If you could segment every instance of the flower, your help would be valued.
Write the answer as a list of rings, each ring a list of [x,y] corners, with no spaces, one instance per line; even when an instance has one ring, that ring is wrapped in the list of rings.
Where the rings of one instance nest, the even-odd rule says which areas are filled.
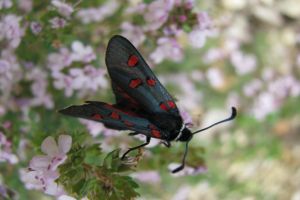
[[[240,51],[234,51],[231,55],[230,59],[232,64],[234,67],[238,75],[244,75],[254,71],[255,70],[257,65],[256,64],[256,60],[255,56],[254,56],[250,54],[247,55]]]
[[[0,22],[0,41],[3,39],[5,39],[9,41],[9,47],[16,48],[20,43],[21,39],[24,34],[24,30],[20,27],[20,23],[21,17],[11,14],[7,15],[6,14]]]
[[[38,22],[32,22],[31,21],[30,26],[32,33],[36,35],[40,33],[42,29],[42,25]]]
[[[224,81],[224,76],[222,72],[222,71],[217,68],[211,68],[207,71],[206,75],[208,80],[212,87],[217,89],[220,88],[224,85],[225,79]]]
[[[183,59],[183,54],[181,46],[179,45],[175,39],[166,37],[162,37],[157,40],[158,45],[157,47],[150,55],[150,59],[152,59],[155,64],[162,62],[165,59],[169,59],[178,62]]]
[[[138,26],[136,26],[128,22],[123,22],[121,26],[122,31],[122,35],[128,39],[128,40],[132,42],[135,47],[137,47],[142,43],[143,43],[146,38],[145,34],[144,33],[142,28]]]
[[[103,21],[106,18],[114,14],[117,9],[118,9],[120,5],[118,2],[119,1],[111,0],[109,1],[108,1],[104,4],[103,5],[96,8],[92,7],[94,8],[81,9],[77,12],[76,16],[82,23],[87,24],[93,22],[99,22]]]
[[[9,8],[13,5],[12,4],[11,0],[0,0],[0,10],[3,8]]]
[[[136,172],[131,174],[131,176],[141,182],[146,183],[153,184],[157,184],[161,182],[161,179],[159,173],[156,171],[143,171],[139,172]]]
[[[69,18],[72,13],[73,13],[74,9],[72,6],[64,2],[62,2],[59,0],[52,0],[51,2],[54,7],[56,7],[56,8],[60,14],[64,16],[65,17]]]
[[[12,154],[11,143],[6,137],[4,134],[5,133],[0,132],[0,162],[9,162],[10,164],[14,164],[18,163],[19,159],[18,158],[15,154]]]
[[[147,7],[144,13],[144,18],[147,24],[146,23],[145,29],[147,30],[154,31],[158,29],[167,21],[169,14],[169,13],[172,9],[174,5],[174,1],[172,0],[159,0],[155,1],[152,1]]]
[[[59,17],[55,17],[49,20],[50,24],[51,22],[51,26],[53,29],[57,29],[65,27],[67,23],[65,19]]]
[[[67,158],[67,152],[71,149],[72,139],[69,135],[60,135],[58,139],[58,145],[52,136],[50,136],[45,139],[41,146],[41,151],[47,155],[42,155],[34,156],[30,162],[28,170],[20,170],[21,179],[25,184],[26,188],[31,189],[43,190],[47,194],[55,196],[59,196],[64,194],[63,188],[54,181],[60,176],[56,168],[63,163]]]
[[[87,63],[92,61],[96,59],[96,56],[91,46],[86,46],[86,47],[79,41],[74,41],[72,44],[71,49],[72,47],[72,61],[79,61]]]

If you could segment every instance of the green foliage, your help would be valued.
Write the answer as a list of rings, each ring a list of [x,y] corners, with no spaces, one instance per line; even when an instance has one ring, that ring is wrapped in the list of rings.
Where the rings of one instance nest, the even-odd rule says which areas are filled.
[[[141,154],[125,159],[124,161],[120,159],[120,149],[117,149],[111,152],[106,155],[102,152],[99,144],[85,145],[80,145],[79,141],[76,138],[68,155],[68,160],[59,167],[60,175],[58,183],[63,185],[66,191],[74,197],[79,198],[87,197],[91,200],[106,199],[118,200],[125,199],[132,199],[140,195],[136,191],[138,184],[134,182],[132,178],[124,174],[135,168]],[[82,138],[80,133],[78,136],[81,137],[81,144],[82,142]]]

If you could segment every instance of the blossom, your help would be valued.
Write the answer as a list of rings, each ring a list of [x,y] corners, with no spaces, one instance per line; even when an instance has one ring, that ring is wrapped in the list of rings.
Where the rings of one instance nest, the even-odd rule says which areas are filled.
[[[163,38],[159,38],[157,42],[158,44],[157,48],[150,54],[150,58],[155,62],[153,63],[159,63],[163,61],[165,59],[169,59],[178,62],[183,59],[183,54],[181,46],[179,45],[175,39],[166,37],[161,37]]]
[[[117,131],[107,128],[101,123],[89,120],[83,119],[78,120],[84,125],[85,125],[90,134],[94,137],[95,137],[102,133],[105,137],[113,136],[120,133],[117,133]]]
[[[256,58],[252,55],[247,55],[243,53],[240,51],[236,51],[232,53],[230,58],[233,65],[237,73],[237,74],[242,75],[248,74],[256,69]]]
[[[54,7],[56,8],[59,13],[65,17],[69,18],[72,13],[73,13],[74,9],[72,6],[66,3],[59,0],[52,0],[51,2]]]
[[[160,183],[161,179],[161,178],[158,172],[156,171],[143,171],[139,172],[136,172],[131,174],[131,176],[139,181],[144,183],[155,184]]]
[[[32,22],[31,21],[30,26],[32,33],[36,35],[40,33],[42,29],[42,25],[38,22]]]
[[[74,41],[72,44],[72,61],[79,61],[87,63],[92,61],[96,59],[96,56],[94,52],[93,51],[92,47],[88,46],[85,47],[80,41]]]
[[[18,47],[19,44],[23,35],[24,35],[24,30],[20,27],[20,23],[21,17],[11,14],[7,15],[5,15],[3,19],[0,22],[0,41],[3,39],[5,39],[9,41],[9,47],[15,48]]]
[[[59,17],[55,17],[49,20],[50,24],[51,22],[51,26],[53,29],[57,29],[65,27],[67,23],[65,19]]]
[[[154,31],[160,28],[167,20],[169,16],[169,13],[172,9],[174,5],[174,1],[172,0],[159,0],[155,1],[152,1],[147,7],[144,13],[144,18],[146,22],[145,30],[146,29],[147,30]]]
[[[206,75],[208,80],[212,87],[217,89],[221,88],[224,84],[224,82],[225,82],[223,73],[217,68],[211,68],[207,71]]]
[[[12,4],[11,0],[0,0],[0,10],[3,8],[9,8],[13,5]]]
[[[10,164],[14,164],[18,163],[18,157],[14,154],[12,153],[11,144],[11,143],[1,131],[0,133],[0,162],[9,162]]]
[[[140,26],[136,26],[128,22],[123,22],[121,26],[122,31],[122,35],[128,39],[128,40],[132,42],[133,45],[137,47],[142,43],[143,43],[146,38],[145,34],[144,34],[143,30]]]
[[[52,136],[50,136],[45,139],[41,146],[41,151],[47,155],[42,155],[34,156],[30,162],[28,170],[20,170],[21,179],[25,184],[26,188],[31,189],[43,190],[47,194],[55,196],[59,196],[64,194],[63,188],[54,181],[60,176],[56,168],[63,163],[67,158],[67,152],[71,149],[72,139],[69,135],[60,135],[58,139],[58,145]]]
[[[77,12],[76,16],[82,23],[87,24],[93,22],[100,22],[104,20],[106,18],[114,14],[117,9],[118,9],[120,5],[119,5],[118,1],[113,0],[109,0],[111,1],[108,1],[104,4],[103,5],[96,8],[92,7],[94,8],[81,9]]]

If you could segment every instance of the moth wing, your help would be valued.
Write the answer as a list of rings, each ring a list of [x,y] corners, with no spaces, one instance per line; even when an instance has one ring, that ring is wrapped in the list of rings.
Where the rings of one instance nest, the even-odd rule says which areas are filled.
[[[122,110],[115,105],[112,105],[101,102],[89,101],[82,105],[73,105],[64,109],[59,110],[60,113],[74,117],[77,117],[91,120],[103,123],[107,127],[112,129],[121,130],[131,130],[136,132],[141,133],[147,136],[152,137],[163,139],[167,136],[161,130],[147,119],[137,115],[137,114],[127,110]]]
[[[130,97],[133,100],[138,103],[137,107],[138,106],[148,113],[168,113],[172,115],[180,116],[179,112],[174,100],[164,87],[159,81],[136,48],[125,38],[117,35],[112,38],[109,42],[106,53],[106,63],[110,77],[112,82],[113,88],[117,87],[122,89],[126,95]],[[114,89],[115,94],[117,99],[120,99],[120,94]]]

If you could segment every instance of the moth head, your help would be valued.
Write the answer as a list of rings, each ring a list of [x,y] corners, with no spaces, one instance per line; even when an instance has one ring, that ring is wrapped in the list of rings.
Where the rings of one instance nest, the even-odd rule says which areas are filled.
[[[179,138],[178,137],[178,141],[185,142],[187,142],[191,140],[193,136],[192,132],[187,128],[185,126],[184,128],[181,132],[181,134]]]

